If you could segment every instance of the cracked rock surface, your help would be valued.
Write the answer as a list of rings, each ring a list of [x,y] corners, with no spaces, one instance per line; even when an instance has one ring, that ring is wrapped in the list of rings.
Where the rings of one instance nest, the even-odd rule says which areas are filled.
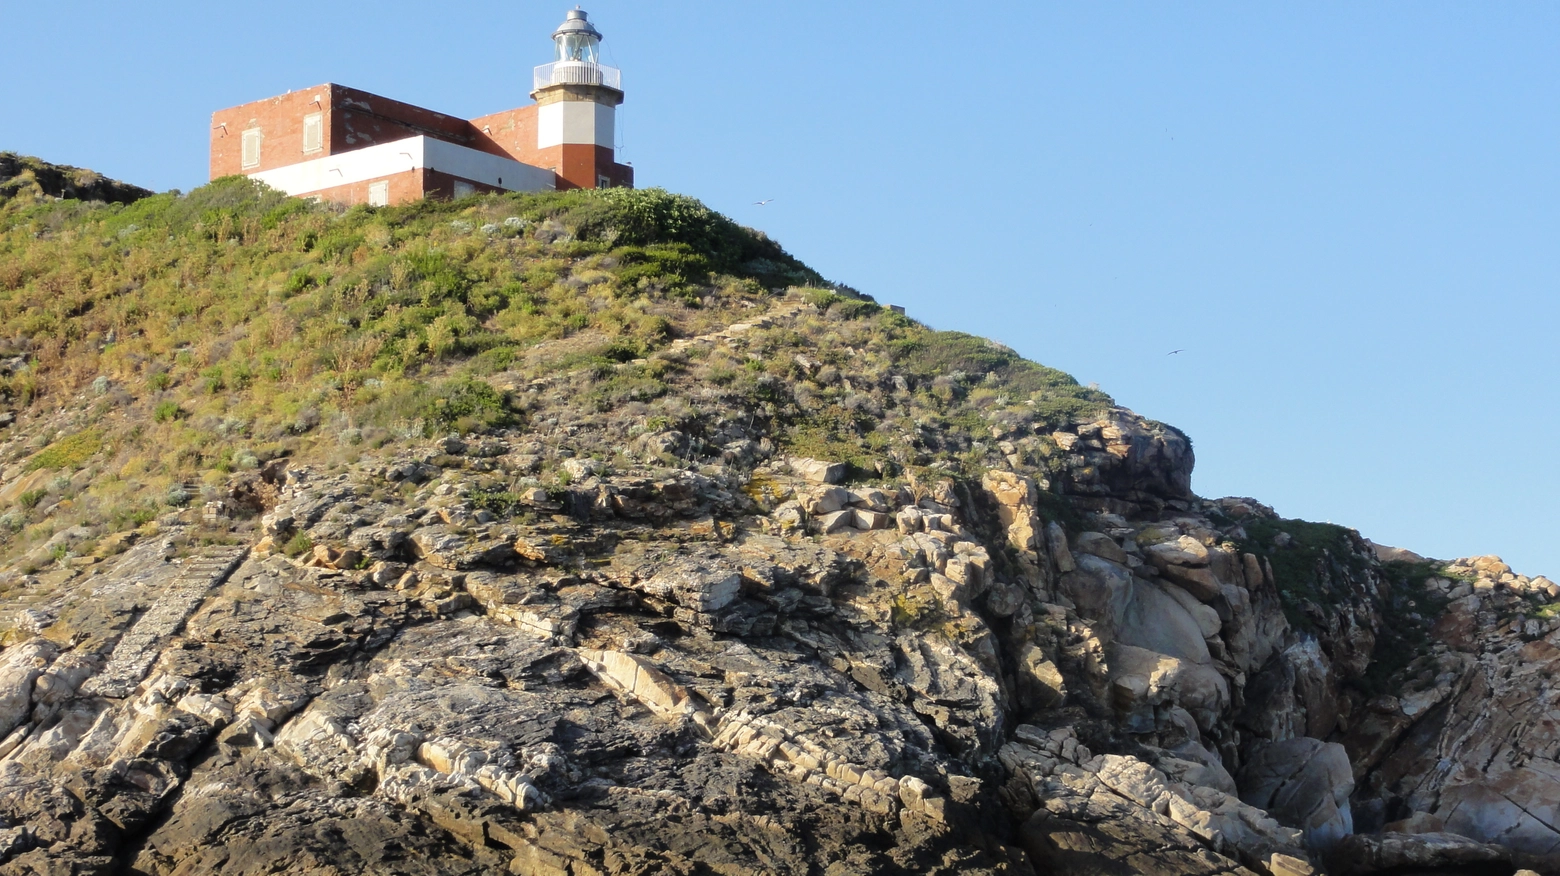
[[[1284,520],[1252,499],[1203,500],[1190,493],[1191,446],[1182,434],[1119,408],[1063,426],[1003,420],[989,425],[1002,461],[979,472],[886,462],[869,475],[838,461],[786,456],[753,413],[710,403],[704,438],[669,429],[628,438],[622,423],[588,418],[546,436],[501,430],[367,452],[350,465],[269,464],[252,518],[212,522],[193,511],[169,514],[109,559],[7,578],[0,655],[0,874],[456,874],[1115,874],[1510,873],[1560,849],[1560,750],[1549,680],[1560,664],[1555,624],[1537,608],[1560,593],[1489,558],[1445,564],[1413,578],[1350,531]],[[796,321],[804,308],[788,300],[766,315],[682,345],[729,346]],[[862,392],[887,405],[900,386],[887,374],[856,377]],[[546,490],[527,480],[544,459],[568,474]],[[623,451],[610,465],[592,442]]]

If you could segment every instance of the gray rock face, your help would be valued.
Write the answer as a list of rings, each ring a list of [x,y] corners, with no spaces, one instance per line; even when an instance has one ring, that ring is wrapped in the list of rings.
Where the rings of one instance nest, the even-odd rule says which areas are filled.
[[[1094,873],[1308,875],[1324,850],[1385,872],[1485,866],[1488,840],[1515,854],[1560,849],[1553,676],[1560,648],[1537,605],[1560,589],[1484,558],[1420,595],[1407,593],[1356,534],[1287,523],[1253,500],[1200,501],[1189,492],[1191,449],[1180,433],[1117,408],[1099,420],[1056,427],[1017,415],[1023,400],[993,411],[987,469],[967,479],[916,447],[870,466],[785,458],[761,411],[695,417],[581,453],[526,433],[455,437],[370,450],[328,473],[291,460],[268,466],[268,489],[248,519],[171,512],[143,534],[101,538],[121,552],[0,576],[0,873],[325,874]],[[1435,624],[1436,639],[1386,682],[1365,672],[1396,625]],[[771,325],[758,321],[672,345],[709,351]],[[610,425],[552,421],[547,440],[563,444]],[[832,374],[866,405],[871,380]],[[1351,835],[1390,823],[1420,834]],[[89,539],[61,530],[60,548]],[[877,471],[872,484],[837,482]]]
[[[1271,813],[1284,823],[1296,825],[1305,831],[1307,846],[1324,853],[1354,831],[1349,799],[1354,786],[1351,764],[1343,746],[1305,737],[1299,737],[1264,746],[1243,767],[1238,777],[1242,800]]]

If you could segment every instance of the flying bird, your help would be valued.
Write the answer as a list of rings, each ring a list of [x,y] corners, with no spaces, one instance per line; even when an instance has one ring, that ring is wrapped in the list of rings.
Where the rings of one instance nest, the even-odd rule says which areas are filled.
[[[766,205],[776,199],[772,198],[754,202],[754,205],[761,206]]]
[[[1176,349],[1166,354],[1167,356],[1174,355],[1184,352],[1184,349]]]

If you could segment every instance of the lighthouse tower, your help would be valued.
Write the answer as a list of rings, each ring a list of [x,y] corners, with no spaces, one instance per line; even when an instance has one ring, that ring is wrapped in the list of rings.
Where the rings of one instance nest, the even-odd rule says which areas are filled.
[[[537,104],[537,150],[558,176],[558,188],[603,188],[632,184],[631,170],[615,162],[615,110],[624,101],[620,70],[600,64],[599,51],[602,34],[589,22],[587,13],[576,7],[554,33],[555,61],[535,68],[533,97]]]

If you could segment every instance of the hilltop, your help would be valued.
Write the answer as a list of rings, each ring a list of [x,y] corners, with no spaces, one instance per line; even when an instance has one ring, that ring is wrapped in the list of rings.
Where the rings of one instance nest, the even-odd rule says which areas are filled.
[[[15,201],[33,203],[47,199],[73,199],[85,201],[127,204],[152,194],[150,190],[107,178],[91,170],[49,163],[38,159],[9,152],[0,152],[0,204]]]
[[[664,190],[571,191],[345,210],[296,200],[232,177],[189,192],[0,203],[0,564],[0,873],[262,873],[287,859],[302,873],[1266,873],[1513,872],[1520,864],[1550,871],[1557,823],[1520,798],[1560,807],[1545,674],[1559,662],[1560,588],[1487,557],[1445,562],[1377,550],[1348,528],[1284,519],[1255,499],[1208,500],[1191,493],[1191,439],[992,341],[924,326],[820,275],[763,235]]]

